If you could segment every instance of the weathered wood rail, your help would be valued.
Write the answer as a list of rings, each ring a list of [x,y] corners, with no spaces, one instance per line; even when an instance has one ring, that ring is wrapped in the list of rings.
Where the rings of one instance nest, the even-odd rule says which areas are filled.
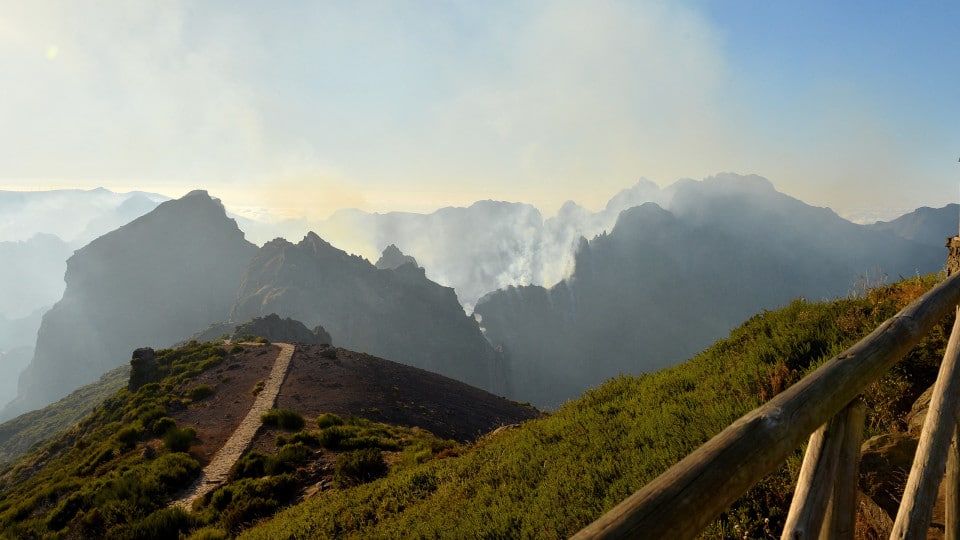
[[[960,305],[960,273],[954,274],[888,320],[855,345],[824,363],[821,367],[763,405],[745,415],[689,455],[575,535],[573,539],[612,538],[694,538],[740,496],[782,464],[807,438],[811,438],[782,539],[853,538],[857,465],[864,414],[858,396],[913,348],[931,329]],[[904,539],[925,538],[931,517],[932,505],[950,455],[952,477],[947,478],[948,501],[953,500],[954,508],[947,508],[947,538],[960,538],[958,506],[960,485],[957,449],[950,444],[956,433],[960,400],[960,320],[954,327],[921,436],[921,441],[891,538]]]

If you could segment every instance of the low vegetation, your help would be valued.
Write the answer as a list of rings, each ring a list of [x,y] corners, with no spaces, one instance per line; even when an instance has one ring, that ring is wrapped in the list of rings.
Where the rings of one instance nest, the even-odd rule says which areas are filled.
[[[179,397],[196,375],[223,361],[228,354],[220,344],[194,342],[180,348],[156,352],[159,379],[132,392],[125,388],[117,391],[74,427],[0,471],[0,536],[22,538],[176,538],[178,534],[196,526],[196,518],[181,510],[165,509],[174,494],[189,485],[200,474],[200,463],[187,453],[196,434],[190,426],[177,427],[169,412],[185,405]]]
[[[329,492],[295,506],[241,535],[249,539],[296,538],[567,538],[748,411],[778,393],[830,357],[844,350],[935,283],[935,276],[907,280],[832,302],[810,302],[800,299],[781,310],[759,314],[689,362],[653,374],[618,377],[560,408],[555,414],[485,438],[451,458],[396,469],[380,480]],[[947,320],[867,393],[869,434],[901,429],[910,402],[933,381],[951,321]],[[803,451],[799,448],[787,463],[745,495],[704,532],[705,538],[759,538],[780,535]],[[330,423],[323,431],[339,427]]]
[[[935,276],[906,280],[832,302],[810,302],[800,299],[780,310],[758,314],[698,356],[678,366],[652,374],[616,377],[548,416],[487,436],[467,446],[436,438],[428,432],[327,413],[309,422],[294,410],[272,410],[263,416],[276,448],[246,452],[235,465],[226,484],[197,500],[190,511],[167,507],[173,496],[197,478],[201,464],[188,453],[196,434],[191,426],[178,426],[171,413],[205,397],[195,377],[230,357],[222,343],[196,343],[156,353],[159,376],[134,392],[122,388],[71,429],[0,470],[0,537],[31,538],[264,538],[562,538],[570,536],[746,412],[780,392],[834,354],[839,353],[935,283]],[[909,404],[933,381],[951,321],[945,320],[903,362],[866,392],[869,434],[901,430]],[[707,538],[753,538],[779,535],[797,474],[802,448],[787,463],[740,499],[703,534]]]
[[[127,385],[130,370],[128,366],[121,366],[104,374],[97,382],[81,387],[63,399],[38,410],[24,414],[0,425],[0,465],[8,463],[32,448],[41,446],[46,440],[76,424],[99,404]]]

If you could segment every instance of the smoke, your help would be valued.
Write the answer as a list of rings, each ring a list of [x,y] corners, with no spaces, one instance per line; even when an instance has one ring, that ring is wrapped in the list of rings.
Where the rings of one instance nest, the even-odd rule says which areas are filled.
[[[26,241],[41,233],[55,236],[71,245],[76,250],[97,237],[121,226],[146,213],[168,198],[162,195],[141,192],[117,193],[99,188],[91,190],[60,190],[23,192],[19,191],[0,191],[0,242],[11,242]]]
[[[313,224],[317,233],[336,246],[375,261],[386,246],[394,243],[406,254],[415,257],[431,280],[454,288],[464,309],[469,313],[484,294],[511,286],[540,285],[549,287],[570,276],[574,269],[574,256],[582,238],[589,239],[611,229],[622,210],[648,202],[664,204],[669,200],[670,192],[643,178],[633,186],[616,194],[600,212],[593,212],[571,201],[566,202],[555,215],[545,219],[540,210],[529,204],[495,201],[479,201],[467,207],[447,207],[428,214],[397,212],[381,214],[352,210],[339,211],[326,220]]]

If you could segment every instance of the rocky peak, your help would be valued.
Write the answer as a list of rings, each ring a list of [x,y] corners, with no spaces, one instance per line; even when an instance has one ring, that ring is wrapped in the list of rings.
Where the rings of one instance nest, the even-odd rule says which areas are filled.
[[[188,337],[198,329],[226,319],[244,269],[257,252],[256,246],[245,240],[235,221],[227,217],[223,205],[204,191],[193,191],[181,199],[164,202],[149,213],[97,239],[78,251],[68,260],[65,278],[66,289],[61,300],[44,316],[38,335],[33,360],[21,378],[17,402],[0,414],[7,417],[50,403],[107,371],[124,363],[134,349],[146,346],[168,346]]]
[[[381,256],[374,266],[379,269],[394,269],[409,264],[419,266],[415,258],[404,254],[396,245],[390,243],[383,251]]]

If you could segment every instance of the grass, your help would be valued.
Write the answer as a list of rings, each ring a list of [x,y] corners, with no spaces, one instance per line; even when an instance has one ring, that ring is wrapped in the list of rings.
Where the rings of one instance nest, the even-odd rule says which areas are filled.
[[[226,538],[238,534],[245,538],[567,538],[737,419],[859,339],[935,283],[935,276],[905,280],[833,302],[795,301],[783,309],[758,314],[708,349],[683,364],[652,374],[616,377],[559,408],[554,414],[487,437],[469,446],[441,440],[424,431],[329,414],[319,415],[312,430],[295,411],[270,411],[281,431],[275,452],[250,452],[241,458],[228,483],[197,501],[191,512],[165,509],[174,494],[197,478],[200,464],[186,452],[194,436],[189,426],[177,426],[169,412],[187,405],[198,374],[221,363],[228,354],[220,344],[190,343],[180,348],[156,352],[159,377],[134,392],[122,387],[70,429],[40,445],[0,471],[0,538]],[[903,418],[914,398],[933,382],[951,320],[944,321],[899,364],[866,392],[869,435],[902,429]],[[798,449],[785,464],[742,497],[702,534],[706,538],[763,537],[780,533],[798,471],[802,449]],[[325,455],[335,486],[301,502],[300,491],[318,481],[310,469]],[[280,417],[299,418],[288,425]]]
[[[27,413],[0,425],[0,465],[8,463],[33,447],[42,445],[44,441],[76,424],[94,408],[126,385],[129,375],[129,366],[122,366],[106,373],[96,382],[80,388],[61,400],[38,410]]]
[[[177,427],[167,413],[173,407],[183,407],[179,395],[198,374],[220,363],[227,354],[220,344],[192,342],[180,348],[156,351],[159,378],[133,392],[125,388],[116,391],[77,424],[0,471],[0,536],[22,538],[82,537],[87,538],[140,538],[175,537],[195,527],[195,518],[183,512],[165,509],[173,494],[189,485],[200,473],[200,464],[186,452],[195,435],[191,427]]]
[[[936,282],[934,275],[904,281],[834,302],[795,301],[783,309],[759,314],[689,362],[653,374],[617,377],[563,406],[551,416],[484,439],[453,457],[399,469],[376,481],[327,493],[295,506],[243,534],[241,538],[567,538],[747,412],[777,394],[831,356],[843,351]],[[912,398],[932,383],[943,348],[945,331],[953,321],[944,321],[906,359],[867,391],[869,434],[899,429]],[[799,467],[802,449],[798,449],[785,464],[742,497],[702,534],[706,538],[753,538],[780,534]]]

